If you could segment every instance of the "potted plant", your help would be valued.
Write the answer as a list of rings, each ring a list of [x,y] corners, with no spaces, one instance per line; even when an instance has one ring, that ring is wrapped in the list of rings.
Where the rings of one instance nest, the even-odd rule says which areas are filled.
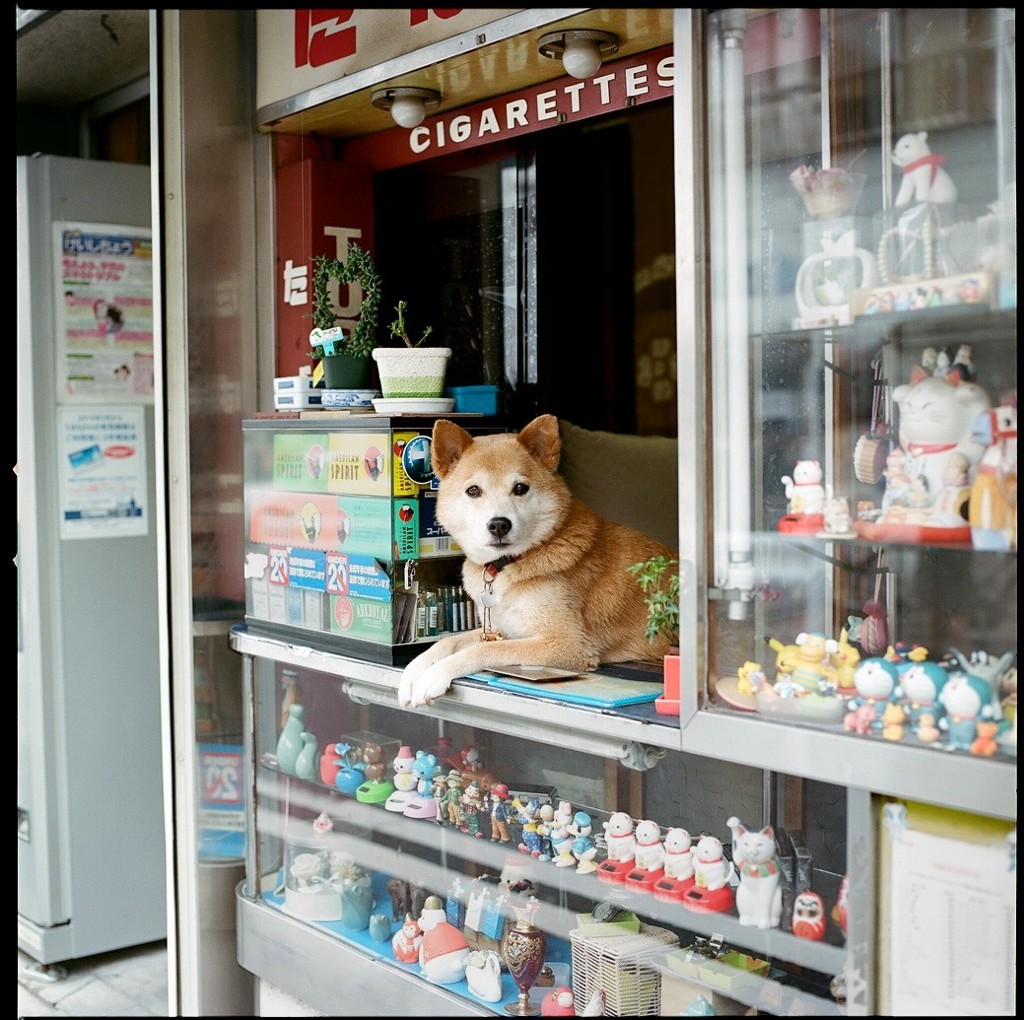
[[[402,341],[402,347],[375,347],[372,353],[377,365],[384,399],[435,399],[442,397],[447,364],[453,352],[448,347],[422,347],[423,342],[432,334],[432,327],[426,327],[416,342],[412,340],[405,322],[407,302],[400,300],[396,307],[397,318],[390,324],[391,336]]]
[[[366,389],[369,385],[372,365],[369,357],[376,345],[376,335],[382,283],[371,255],[357,244],[351,244],[345,262],[323,254],[314,256],[312,319],[314,326],[310,333],[311,356],[320,359],[323,365],[325,386],[330,389]],[[343,284],[359,283],[363,295],[358,319],[352,332],[347,334],[337,323],[338,317],[328,284],[332,278]]]
[[[680,583],[677,560],[664,556],[657,556],[632,565],[628,569],[640,587],[648,610],[646,637],[652,644],[659,638],[669,641],[669,651],[664,657],[664,695],[655,701],[656,710],[661,714],[678,714],[680,705],[679,615]]]

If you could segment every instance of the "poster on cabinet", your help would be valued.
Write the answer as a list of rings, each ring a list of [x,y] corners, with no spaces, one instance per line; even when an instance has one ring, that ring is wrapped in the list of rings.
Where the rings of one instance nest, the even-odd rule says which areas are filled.
[[[148,228],[89,223],[57,222],[53,223],[55,260],[54,275],[57,291],[55,295],[57,400],[64,402],[100,402],[153,403],[153,346],[152,233]]]
[[[84,408],[59,407],[58,437],[60,470],[60,536],[61,540],[142,536],[149,532],[146,438],[144,411],[141,407],[98,407]]]
[[[1016,829],[1011,823],[921,805],[890,802],[883,807],[882,868],[879,927],[885,1014],[903,1016],[1015,1016],[1016,926]]]

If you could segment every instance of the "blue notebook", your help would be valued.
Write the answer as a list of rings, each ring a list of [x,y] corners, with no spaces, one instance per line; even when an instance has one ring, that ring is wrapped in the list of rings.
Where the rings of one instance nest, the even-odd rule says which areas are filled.
[[[469,678],[485,683],[490,687],[544,699],[601,708],[611,708],[654,701],[663,694],[663,684],[588,673],[583,674],[573,679],[534,681],[503,675],[496,671],[470,674]]]

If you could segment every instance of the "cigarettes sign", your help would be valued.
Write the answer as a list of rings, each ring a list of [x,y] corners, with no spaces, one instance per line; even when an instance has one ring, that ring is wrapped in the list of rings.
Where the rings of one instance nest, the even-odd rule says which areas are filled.
[[[501,141],[570,122],[578,121],[671,97],[675,80],[675,59],[670,46],[614,62],[606,63],[592,79],[582,80],[566,77],[430,118],[415,129],[394,128],[352,140],[342,147],[343,162],[367,165],[379,171],[462,150]]]

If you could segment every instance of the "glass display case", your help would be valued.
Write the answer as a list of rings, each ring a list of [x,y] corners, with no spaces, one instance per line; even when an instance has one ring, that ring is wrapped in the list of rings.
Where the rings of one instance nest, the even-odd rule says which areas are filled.
[[[941,993],[963,1014],[1013,1012],[1015,939],[993,936],[994,950],[968,974],[921,933],[929,919],[902,906],[908,893],[958,917],[972,909],[906,852],[950,846],[986,862],[975,885],[1000,931],[1015,932],[1012,850],[1016,819],[1016,336],[1013,10],[802,9],[674,11],[674,104],[680,613],[678,714],[656,712],[652,704],[593,706],[456,679],[450,692],[417,712],[397,708],[400,663],[432,634],[354,643],[336,631],[324,603],[296,618],[249,585],[246,622],[231,629],[250,704],[247,880],[238,892],[239,962],[304,1007],[344,1016],[372,1001],[381,1014],[493,1015],[563,1015],[769,1014],[854,1015],[917,1011]],[[275,551],[257,527],[262,489],[276,496],[275,430],[303,465],[313,429],[330,450],[333,426],[258,422],[246,427],[247,553],[269,565]],[[459,559],[401,552],[390,532],[382,548],[360,552],[381,568],[390,600],[413,562],[420,580]],[[935,966],[951,976],[942,993],[926,986]],[[282,487],[302,506],[314,489]],[[385,450],[406,423],[389,422]],[[924,167],[925,192],[909,184]]]
[[[840,735],[849,754],[864,754],[867,743],[927,753],[921,760],[893,758],[892,773],[975,759],[1016,762],[1016,308],[1013,12],[1002,9],[932,13],[903,10],[721,11],[707,19],[710,295],[708,487],[710,534],[693,533],[695,553],[707,538],[707,666],[698,708]],[[693,556],[699,585],[702,555]]]

